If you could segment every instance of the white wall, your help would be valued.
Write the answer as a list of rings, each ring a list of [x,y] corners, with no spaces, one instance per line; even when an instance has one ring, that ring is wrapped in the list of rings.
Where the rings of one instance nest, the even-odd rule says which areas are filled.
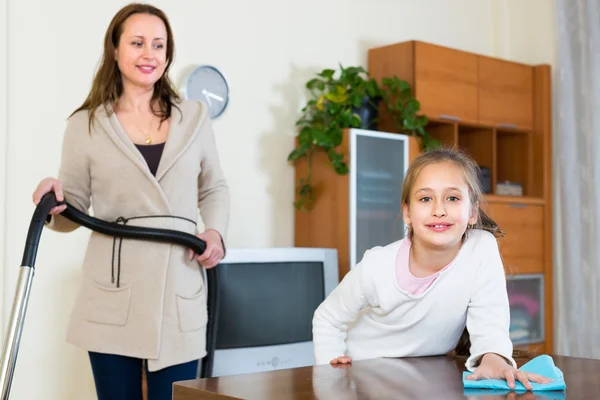
[[[8,29],[6,11],[7,0],[0,0],[0,27],[5,27],[0,29],[0,271],[3,272],[5,263],[5,239],[4,241],[6,215],[5,200],[6,196],[5,194],[6,184],[5,180],[6,150],[6,141],[8,124],[7,123],[7,100],[8,96],[7,89],[7,35]],[[0,289],[4,287],[4,274],[0,272]],[[3,310],[4,296],[0,296],[0,311]],[[4,317],[2,312],[0,319],[1,326],[4,327]]]
[[[210,63],[220,68],[229,76],[232,93],[230,108],[215,124],[220,155],[233,194],[228,246],[233,247],[281,246],[293,244],[293,170],[285,161],[293,145],[294,122],[302,105],[303,84],[315,71],[341,63],[366,65],[366,50],[371,47],[414,38],[488,55],[534,63],[553,62],[553,1],[529,0],[525,6],[518,0],[368,0],[286,2],[281,0],[239,1],[183,1],[163,0],[153,2],[168,13],[176,33],[177,53],[173,76],[178,83],[191,64]],[[4,323],[10,307],[28,225],[32,214],[31,194],[40,178],[57,173],[65,118],[84,100],[101,50],[104,31],[114,13],[125,1],[86,2],[73,0],[0,0],[0,27],[9,27],[0,33],[0,216],[0,251],[5,248],[2,267]],[[84,229],[71,234],[43,233],[12,394],[15,399],[93,399],[93,384],[86,354],[64,343],[65,329],[79,279],[79,267],[88,233]],[[8,90],[3,86],[8,77]]]

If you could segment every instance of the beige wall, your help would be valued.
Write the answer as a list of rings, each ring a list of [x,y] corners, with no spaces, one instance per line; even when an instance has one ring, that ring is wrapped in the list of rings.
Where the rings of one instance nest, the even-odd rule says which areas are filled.
[[[8,31],[6,13],[6,0],[0,0],[0,27],[7,27],[4,29],[0,29],[0,267],[2,272],[4,271],[5,259],[5,228],[6,212],[5,201],[6,195],[5,191],[6,187],[5,175],[6,169],[6,146],[7,130],[8,126],[7,121],[7,106],[6,102],[8,97],[7,88],[7,34]],[[4,287],[4,273],[0,273],[0,288]],[[0,296],[0,310],[3,310],[3,301],[5,296]],[[3,313],[0,319],[3,328],[4,324]]]
[[[293,126],[303,102],[303,84],[315,71],[341,63],[366,65],[367,48],[414,38],[479,53],[533,63],[552,62],[554,55],[553,2],[545,0],[346,0],[307,0],[299,2],[275,0],[246,1],[183,1],[163,0],[153,2],[167,12],[173,23],[178,48],[173,76],[178,83],[191,64],[210,63],[222,69],[231,81],[231,106],[215,124],[220,155],[233,196],[228,244],[232,247],[284,246],[293,244],[293,170],[285,161],[293,145]],[[100,2],[65,0],[0,0],[0,189],[0,246],[2,265],[4,323],[12,300],[17,272],[32,211],[31,194],[40,178],[57,173],[65,118],[85,97],[100,53],[103,33],[111,17],[125,1],[111,0]],[[83,230],[65,235],[44,231],[13,389],[14,399],[93,399],[93,384],[86,353],[64,343],[65,328],[77,287],[80,264],[89,232]]]

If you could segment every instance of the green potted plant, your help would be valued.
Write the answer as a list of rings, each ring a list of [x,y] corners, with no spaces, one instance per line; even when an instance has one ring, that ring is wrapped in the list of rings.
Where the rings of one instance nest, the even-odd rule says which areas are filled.
[[[295,123],[299,128],[296,147],[288,156],[288,162],[294,162],[303,157],[307,158],[307,176],[299,179],[296,190],[299,194],[299,198],[294,204],[297,209],[309,210],[314,200],[314,194],[312,184],[312,157],[316,151],[323,151],[327,153],[330,166],[339,174],[343,175],[348,173],[348,168],[343,154],[336,150],[343,140],[343,129],[350,128],[361,128],[363,123],[357,111],[361,107],[370,105],[375,108],[380,90],[375,80],[370,78],[367,72],[361,67],[344,67],[340,64],[339,71],[331,69],[324,69],[305,84],[309,92],[309,99],[302,111],[302,117]]]
[[[312,160],[316,151],[323,151],[327,153],[330,166],[340,175],[348,174],[348,169],[344,155],[337,150],[343,139],[343,130],[347,128],[359,128],[372,129],[377,119],[374,115],[381,101],[392,115],[398,132],[421,137],[421,145],[425,150],[436,146],[436,141],[429,136],[425,129],[428,122],[426,117],[417,115],[420,109],[420,103],[412,97],[410,84],[395,77],[383,79],[381,86],[361,67],[344,67],[340,64],[339,71],[326,68],[305,84],[309,92],[309,98],[302,110],[302,114],[296,123],[299,129],[296,147],[288,154],[288,161],[293,163],[302,158],[307,157],[307,175],[298,179],[296,190],[299,196],[293,205],[298,209],[309,210],[315,200],[312,182]]]
[[[382,79],[380,94],[386,108],[390,112],[398,133],[408,134],[417,137],[420,142],[421,148],[425,151],[438,147],[440,145],[439,141],[431,137],[425,129],[429,119],[423,115],[419,115],[420,107],[420,103],[412,95],[412,89],[409,83],[394,76],[395,77],[387,77]]]

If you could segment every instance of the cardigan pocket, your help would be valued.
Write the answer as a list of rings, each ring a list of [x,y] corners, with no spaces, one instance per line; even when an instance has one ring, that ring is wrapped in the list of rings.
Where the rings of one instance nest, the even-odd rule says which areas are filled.
[[[207,309],[206,294],[203,286],[200,290],[191,296],[185,296],[177,294],[176,298],[180,330],[183,332],[187,332],[196,331],[205,328],[208,320],[207,313]]]
[[[105,287],[92,280],[87,297],[86,321],[109,325],[124,326],[127,321],[129,312],[131,296],[131,285],[123,286],[118,288],[112,287]]]

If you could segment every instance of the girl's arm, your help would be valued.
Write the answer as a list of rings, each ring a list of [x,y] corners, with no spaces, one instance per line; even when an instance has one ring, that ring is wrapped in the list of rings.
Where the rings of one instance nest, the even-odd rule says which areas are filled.
[[[346,341],[348,325],[356,320],[360,311],[368,304],[363,289],[362,269],[361,262],[347,274],[339,284],[321,304],[315,312],[313,320],[313,339],[316,364],[325,364],[338,357],[346,355]]]
[[[490,235],[481,240],[481,249],[484,253],[484,258],[477,272],[474,291],[471,297],[467,313],[467,329],[471,340],[470,356],[465,364],[469,371],[473,371],[482,356],[488,353],[495,353],[503,357],[516,368],[517,366],[512,356],[513,346],[509,336],[510,316],[509,304],[506,286],[506,278],[496,239]]]

